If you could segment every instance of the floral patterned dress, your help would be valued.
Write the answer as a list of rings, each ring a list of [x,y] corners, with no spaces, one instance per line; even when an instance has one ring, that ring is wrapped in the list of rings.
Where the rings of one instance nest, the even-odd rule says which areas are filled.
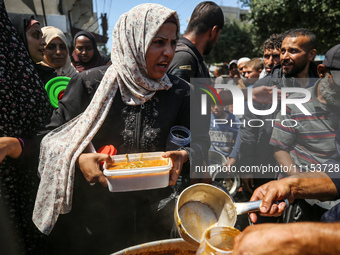
[[[37,73],[26,49],[9,19],[5,8],[3,0],[0,0],[0,137],[14,137],[21,138],[23,144],[33,137],[46,120],[50,117],[51,111],[51,107],[43,85]],[[4,213],[8,215],[10,225],[13,230],[15,238],[15,242],[20,248],[24,254],[38,254],[41,250],[41,236],[32,221],[32,215],[34,202],[39,181],[37,174],[37,168],[34,168],[33,159],[28,161],[16,160],[9,158],[5,158],[0,164],[0,197],[2,204],[0,209]]]

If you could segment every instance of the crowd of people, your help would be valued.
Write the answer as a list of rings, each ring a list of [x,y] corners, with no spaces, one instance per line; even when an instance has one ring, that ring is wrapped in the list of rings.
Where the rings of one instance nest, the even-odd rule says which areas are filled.
[[[340,137],[340,43],[326,53],[324,62],[317,66],[314,62],[317,38],[312,30],[297,28],[273,35],[263,42],[263,57],[243,56],[210,73],[203,56],[208,55],[219,39],[225,20],[222,10],[216,3],[209,1],[202,2],[195,7],[185,33],[181,37],[177,13],[159,4],[142,4],[121,15],[114,28],[111,57],[98,50],[95,37],[87,31],[80,31],[73,38],[73,52],[67,38],[59,28],[50,26],[43,27],[32,15],[7,14],[4,3],[0,0],[0,77],[1,81],[0,94],[0,243],[7,254],[109,254],[127,247],[145,242],[178,237],[173,220],[173,212],[177,195],[185,188],[197,181],[207,182],[206,176],[196,176],[191,173],[192,165],[209,165],[209,150],[213,150],[225,156],[227,167],[278,166],[289,171],[266,173],[241,174],[242,188],[250,200],[263,200],[259,213],[249,213],[249,224],[236,239],[233,254],[303,254],[336,254],[340,251],[338,224],[340,217],[339,191]],[[110,155],[94,152],[106,145],[114,145],[119,154],[160,151],[172,161],[168,188],[126,192],[109,192],[100,162],[112,162]],[[192,81],[197,78],[208,80],[208,87],[218,86],[217,92],[222,104],[211,103],[206,109],[209,114],[203,115],[192,109],[201,109],[196,86]],[[72,78],[55,110],[51,105],[44,89],[48,81],[60,75]],[[168,152],[166,142],[171,128],[177,125],[187,127],[191,133],[191,144]],[[233,115],[233,93],[222,85],[235,86],[244,94],[244,115]],[[279,104],[272,110],[275,92],[290,88],[289,95],[282,94],[287,103],[298,99],[299,104]],[[305,101],[301,88],[311,97]],[[290,206],[279,201],[289,198]],[[260,114],[252,109],[264,111],[269,114]],[[226,120],[217,125],[215,120]],[[5,230],[7,238],[1,238]]]
[[[263,45],[263,60],[258,58],[233,60],[229,63],[229,84],[238,85],[242,77],[246,89],[265,85],[282,89],[287,87],[294,88],[304,88],[311,95],[309,99],[301,102],[301,106],[293,103],[286,105],[283,112],[279,105],[271,114],[254,114],[253,109],[267,110],[273,105],[254,102],[252,108],[245,106],[245,113],[235,127],[240,124],[241,141],[234,139],[234,149],[239,148],[239,155],[234,164],[238,166],[259,166],[280,166],[281,171],[249,174],[241,174],[243,188],[253,200],[263,200],[260,214],[250,213],[251,225],[257,224],[247,228],[236,238],[234,254],[269,254],[273,253],[284,254],[337,254],[339,248],[336,242],[338,236],[336,223],[329,223],[339,221],[339,212],[338,173],[334,173],[334,167],[339,167],[339,144],[335,134],[339,128],[339,88],[340,45],[336,45],[328,51],[322,64],[316,65],[313,60],[316,54],[316,37],[311,30],[300,28],[287,31],[280,35],[274,34]],[[287,99],[300,100],[305,98],[306,93],[290,93]],[[228,132],[221,132],[225,134],[223,138],[219,137],[221,144],[227,145]],[[330,235],[317,234],[314,231],[323,227]],[[290,205],[275,202],[286,198],[290,198]],[[253,120],[263,123],[263,125],[248,125]],[[300,223],[298,224],[259,224],[257,223],[277,223]],[[218,125],[211,125],[211,130],[217,129]],[[210,149],[217,150],[213,144]],[[321,245],[315,240],[322,240]],[[227,117],[228,110],[224,109]],[[286,247],[282,251],[279,247]],[[322,221],[327,223],[315,223]]]

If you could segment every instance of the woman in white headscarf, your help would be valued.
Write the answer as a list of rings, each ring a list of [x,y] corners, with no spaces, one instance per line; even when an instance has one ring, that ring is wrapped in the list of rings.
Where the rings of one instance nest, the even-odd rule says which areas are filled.
[[[55,27],[51,26],[46,26],[41,29],[46,43],[44,55],[44,60],[38,64],[46,66],[53,67],[55,70],[58,76],[66,76],[71,78],[78,73],[75,68],[72,64],[69,54],[69,50],[66,37],[63,32],[59,29]]]
[[[157,4],[141,4],[120,17],[113,31],[112,65],[99,67],[80,73],[71,80],[49,124],[49,129],[56,128],[46,135],[42,141],[39,170],[41,181],[36,201],[33,219],[36,225],[43,233],[48,234],[52,231],[51,236],[58,244],[50,249],[64,254],[65,250],[81,254],[80,249],[89,254],[107,254],[131,245],[159,239],[169,238],[173,221],[174,195],[172,187],[160,189],[131,192],[111,193],[99,185],[91,186],[87,183],[99,183],[106,187],[108,183],[99,166],[100,161],[109,160],[109,155],[83,152],[91,141],[96,149],[108,144],[114,145],[120,154],[140,152],[166,151],[166,140],[172,126],[181,125],[190,128],[190,87],[185,81],[165,73],[174,56],[176,44],[179,34],[179,24],[176,12]],[[173,167],[170,172],[169,185],[174,185],[181,172],[183,164],[193,157],[203,159],[203,152],[208,152],[209,145],[208,127],[200,136],[203,144],[191,144],[190,147],[180,148],[176,151],[167,151],[164,156],[172,159]],[[82,239],[77,247],[76,238]],[[64,248],[60,243],[66,244]]]

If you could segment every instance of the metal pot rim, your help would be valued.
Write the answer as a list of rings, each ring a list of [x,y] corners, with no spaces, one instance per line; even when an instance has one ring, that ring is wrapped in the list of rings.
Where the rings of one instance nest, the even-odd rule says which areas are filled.
[[[196,247],[193,246],[181,238],[175,238],[173,239],[167,239],[156,241],[149,242],[129,247],[111,254],[112,255],[114,255],[133,254],[133,252],[139,252],[135,254],[139,254],[140,252],[157,251],[161,251],[161,249],[157,249],[157,247],[164,249],[168,248],[168,249],[173,246],[178,245],[181,250],[189,250],[196,251]]]

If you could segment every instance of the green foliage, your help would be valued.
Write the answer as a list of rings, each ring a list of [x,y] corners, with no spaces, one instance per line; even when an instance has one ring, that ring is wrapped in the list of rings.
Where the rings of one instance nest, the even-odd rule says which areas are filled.
[[[229,62],[234,59],[238,59],[245,56],[249,57],[253,57],[262,56],[258,49],[254,46],[253,41],[252,34],[249,29],[249,24],[241,24],[234,22],[230,24],[225,24],[222,30],[218,41],[209,55],[205,56],[205,60],[208,64],[224,62]]]
[[[340,0],[296,0],[292,1],[288,0],[240,0],[243,4],[243,6],[247,6],[250,8],[251,12],[248,17],[251,22],[252,30],[255,34],[254,43],[257,48],[273,33],[282,33],[287,30],[295,28],[306,28],[310,29],[316,34],[318,42],[317,50],[319,54],[323,54],[330,48],[335,45],[340,43]]]

